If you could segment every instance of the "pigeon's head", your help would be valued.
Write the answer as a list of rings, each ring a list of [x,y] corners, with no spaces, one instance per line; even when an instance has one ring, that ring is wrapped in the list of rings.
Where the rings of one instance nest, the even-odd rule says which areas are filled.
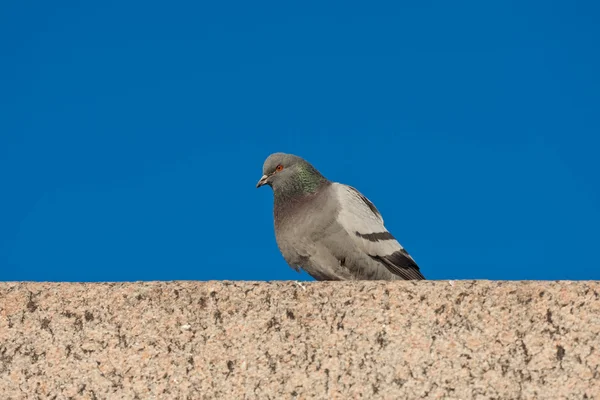
[[[257,184],[257,188],[266,185],[271,186],[275,191],[290,190],[295,189],[314,190],[319,183],[326,180],[314,167],[305,160],[300,157],[291,154],[281,153],[275,153],[268,156],[263,165],[263,175]]]

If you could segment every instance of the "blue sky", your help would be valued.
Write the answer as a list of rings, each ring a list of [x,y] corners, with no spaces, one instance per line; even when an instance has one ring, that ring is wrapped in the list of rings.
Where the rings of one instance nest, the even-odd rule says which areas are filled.
[[[600,279],[598,244],[600,237],[600,115],[600,6],[593,2],[363,2],[37,2],[1,2],[0,17],[0,280],[75,281],[170,280],[176,279],[311,280],[287,267],[275,244],[272,220],[272,194],[269,188],[255,189],[265,156],[282,150],[306,157],[330,179],[355,186],[379,207],[388,228],[416,259],[427,279]]]

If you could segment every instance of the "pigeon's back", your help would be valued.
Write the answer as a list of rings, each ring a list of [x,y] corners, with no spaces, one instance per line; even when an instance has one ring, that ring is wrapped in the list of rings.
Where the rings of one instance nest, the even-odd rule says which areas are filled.
[[[352,253],[351,259],[354,263],[352,272],[357,279],[371,279],[400,280],[424,279],[415,261],[384,225],[383,218],[375,205],[356,189],[346,185],[337,183],[331,186],[339,203],[339,211],[336,220],[347,235],[344,243],[346,251]],[[352,257],[357,257],[357,261]]]

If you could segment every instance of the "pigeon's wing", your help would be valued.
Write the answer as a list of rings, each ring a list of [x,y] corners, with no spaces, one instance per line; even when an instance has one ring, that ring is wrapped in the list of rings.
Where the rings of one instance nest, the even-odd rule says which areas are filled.
[[[425,279],[415,261],[385,227],[382,216],[372,202],[354,188],[343,184],[337,183],[333,185],[340,207],[337,219],[340,224],[347,232],[359,249],[383,265],[392,273],[404,279]]]

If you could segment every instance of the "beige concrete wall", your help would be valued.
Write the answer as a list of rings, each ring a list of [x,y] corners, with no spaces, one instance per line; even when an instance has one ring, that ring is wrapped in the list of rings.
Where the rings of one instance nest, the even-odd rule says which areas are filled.
[[[273,399],[340,398],[424,398],[489,399],[600,398],[600,282],[553,282],[427,281],[423,282],[361,282],[305,283],[301,286],[292,282],[159,282],[90,284],[68,283],[0,283],[0,399],[160,399],[245,398]]]

